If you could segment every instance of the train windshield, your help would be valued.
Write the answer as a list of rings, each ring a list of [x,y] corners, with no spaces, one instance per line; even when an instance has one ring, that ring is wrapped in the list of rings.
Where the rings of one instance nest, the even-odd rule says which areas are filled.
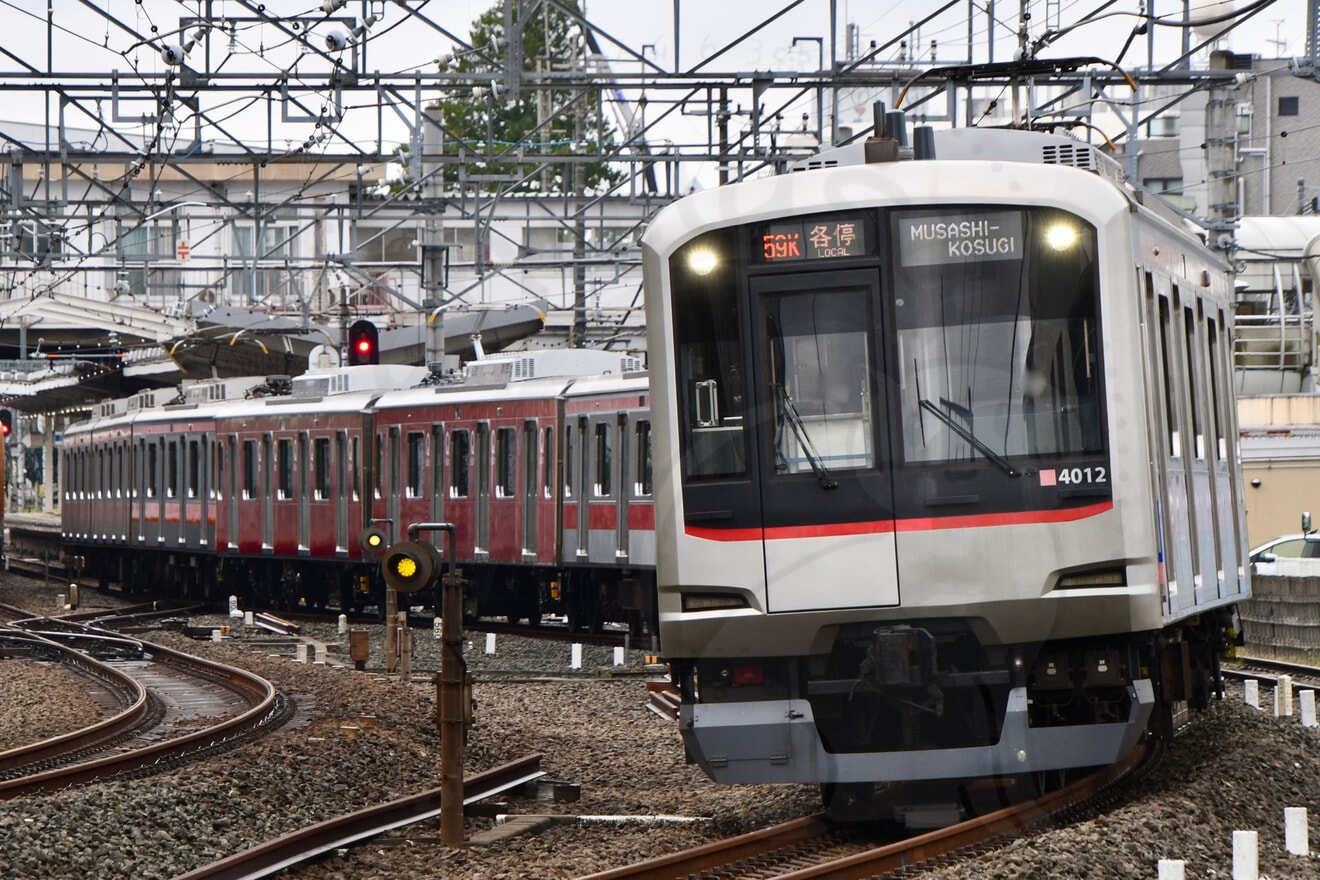
[[[905,210],[890,215],[894,249],[891,295],[895,326],[903,459],[909,463],[939,463],[984,458],[1016,477],[1012,457],[1103,452],[1098,325],[1098,278],[1095,229],[1071,214],[1047,209],[978,211],[942,209]]]

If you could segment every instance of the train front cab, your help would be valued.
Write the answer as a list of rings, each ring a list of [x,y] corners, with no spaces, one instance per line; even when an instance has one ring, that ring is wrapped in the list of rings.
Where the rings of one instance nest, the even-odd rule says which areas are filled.
[[[842,783],[1018,774],[1108,763],[1126,753],[1146,729],[1161,696],[1153,642],[1169,620],[1157,512],[1186,506],[1200,488],[1152,479],[1145,423],[1146,378],[1139,370],[1140,331],[1129,204],[1098,178],[1053,168],[1020,166],[984,189],[1076,193],[1076,211],[1032,205],[951,204],[831,211],[804,181],[771,202],[820,204],[809,216],[763,219],[698,235],[648,267],[650,277],[668,276],[672,300],[648,292],[648,323],[673,342],[651,356],[657,391],[674,402],[655,418],[676,471],[665,474],[675,516],[659,523],[661,640],[685,690],[680,722],[689,754],[717,781]],[[1223,607],[1241,595],[1233,515],[1208,520],[1201,611]],[[1230,419],[1223,408],[1198,422],[1201,449],[1225,449],[1224,473],[1232,470]],[[1186,401],[1203,409],[1229,385],[1210,386],[1208,369]],[[913,163],[905,193],[945,187]],[[821,178],[814,186],[844,193],[869,184]],[[1210,310],[1222,331],[1225,302]]]

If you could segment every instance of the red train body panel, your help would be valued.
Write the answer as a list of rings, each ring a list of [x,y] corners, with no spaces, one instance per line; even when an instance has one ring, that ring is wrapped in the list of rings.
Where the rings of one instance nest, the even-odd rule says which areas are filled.
[[[655,633],[654,516],[650,495],[648,384],[635,358],[618,354],[564,350],[486,359],[471,365],[463,381],[439,381],[423,368],[357,367],[310,373],[291,381],[283,378],[197,383],[166,404],[160,391],[99,405],[91,418],[66,430],[61,449],[68,478],[61,505],[66,552],[85,557],[89,575],[158,594],[194,597],[242,595],[246,603],[286,608],[297,605],[383,608],[384,586],[377,561],[364,555],[357,539],[371,525],[400,541],[413,522],[453,522],[455,561],[470,582],[465,605],[470,615],[535,620],[558,613],[584,629],[622,621],[635,632]]]

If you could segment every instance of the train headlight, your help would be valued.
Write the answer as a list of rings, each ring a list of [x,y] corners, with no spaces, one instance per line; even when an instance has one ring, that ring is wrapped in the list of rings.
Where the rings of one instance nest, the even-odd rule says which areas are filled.
[[[688,266],[695,273],[699,275],[706,275],[715,269],[719,261],[716,252],[708,250],[695,250],[688,257]]]
[[[1045,237],[1046,243],[1053,249],[1057,251],[1064,251],[1074,246],[1078,238],[1076,229],[1070,225],[1062,223],[1058,223],[1051,226],[1046,230]]]

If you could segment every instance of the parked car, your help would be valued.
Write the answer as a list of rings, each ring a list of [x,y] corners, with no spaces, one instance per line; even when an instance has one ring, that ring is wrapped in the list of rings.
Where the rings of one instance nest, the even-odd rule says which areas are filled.
[[[1249,557],[1254,575],[1267,575],[1320,576],[1320,533],[1279,536],[1251,550]]]

